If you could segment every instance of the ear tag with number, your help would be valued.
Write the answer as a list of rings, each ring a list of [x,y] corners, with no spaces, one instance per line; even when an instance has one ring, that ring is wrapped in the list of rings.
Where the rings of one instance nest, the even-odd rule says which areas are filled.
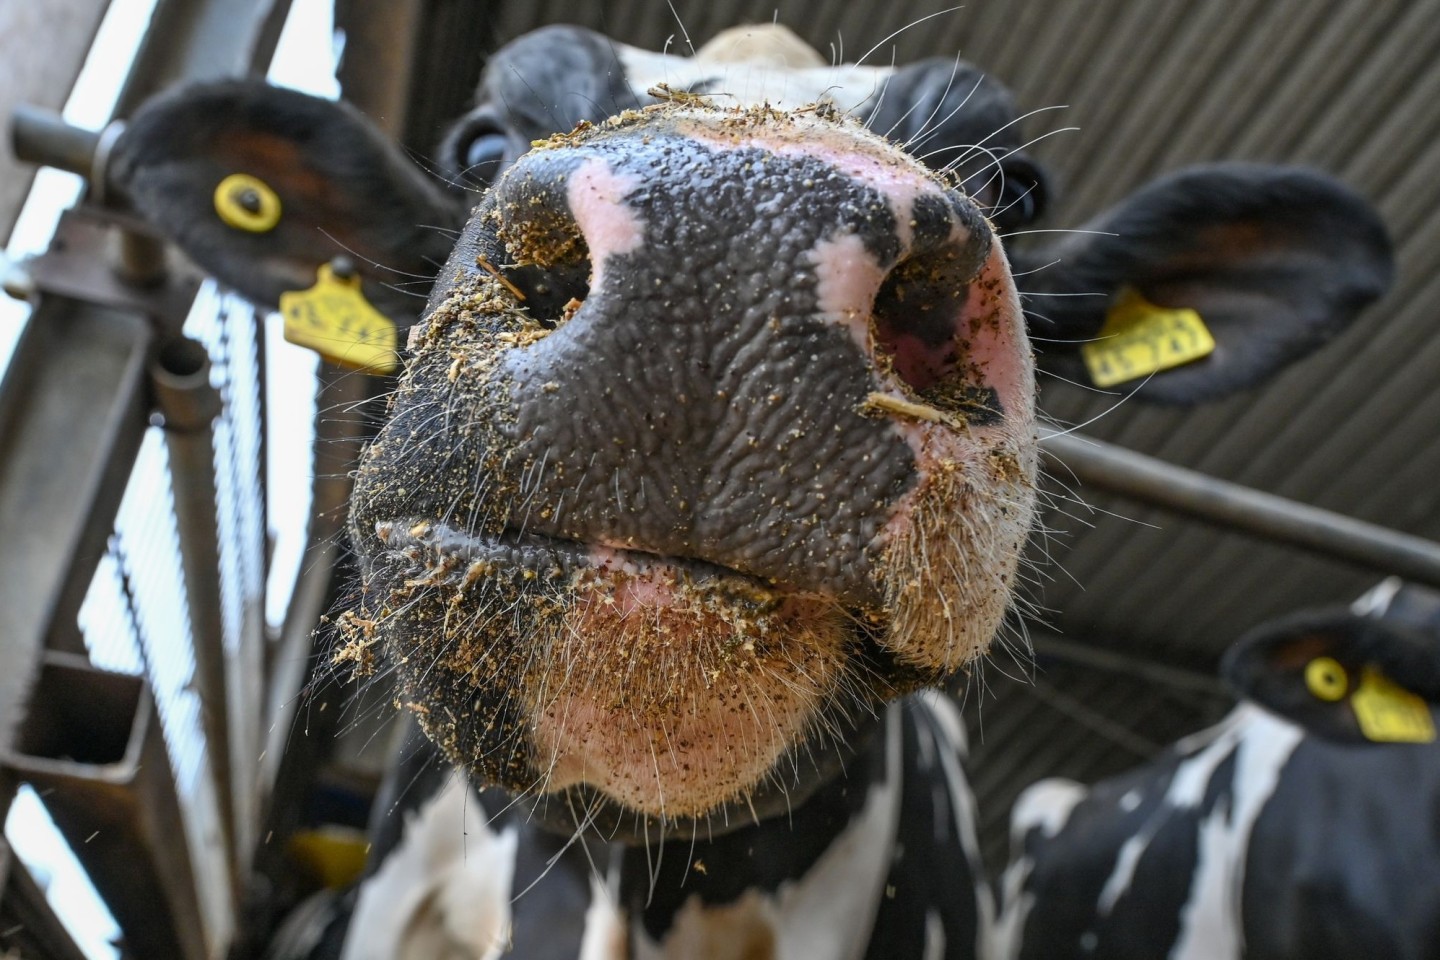
[[[1362,733],[1368,740],[1379,742],[1430,743],[1436,740],[1436,731],[1429,707],[1424,699],[1399,686],[1374,669],[1367,666],[1360,685],[1350,699]]]
[[[280,309],[284,319],[285,340],[314,350],[335,364],[379,374],[393,372],[398,365],[396,325],[372,306],[363,296],[359,276],[341,277],[327,264],[319,267],[316,284],[307,290],[287,292],[280,296]]]
[[[1140,378],[1203,358],[1215,350],[1214,338],[1196,311],[1188,308],[1172,309],[1150,303],[1133,288],[1125,287],[1109,311],[1097,339],[1082,346],[1081,352],[1094,384],[1102,388]]]

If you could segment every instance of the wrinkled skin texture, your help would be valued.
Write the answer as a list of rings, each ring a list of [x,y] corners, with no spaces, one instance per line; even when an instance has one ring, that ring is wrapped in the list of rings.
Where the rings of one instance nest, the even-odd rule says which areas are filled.
[[[514,790],[546,792],[586,786],[621,808],[651,816],[698,817],[753,794],[800,755],[897,694],[947,676],[984,652],[1009,603],[1020,548],[1031,521],[1035,460],[1032,363],[1010,272],[988,225],[967,197],[854,123],[808,114],[657,106],[593,131],[560,138],[520,160],[478,209],[442,276],[388,421],[359,470],[352,532],[367,566],[365,601],[349,622],[356,655],[382,642],[427,730],[457,764]]]

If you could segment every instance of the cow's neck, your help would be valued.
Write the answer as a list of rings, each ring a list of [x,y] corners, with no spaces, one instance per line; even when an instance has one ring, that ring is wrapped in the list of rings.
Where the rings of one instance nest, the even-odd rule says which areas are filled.
[[[842,958],[863,956],[883,895],[895,845],[901,804],[903,707],[888,707],[881,735],[851,761],[844,775],[830,781],[787,816],[769,819],[706,840],[669,842],[651,849],[628,846],[618,856],[618,900],[633,923],[630,935],[635,960],[699,956],[725,958],[809,956]]]

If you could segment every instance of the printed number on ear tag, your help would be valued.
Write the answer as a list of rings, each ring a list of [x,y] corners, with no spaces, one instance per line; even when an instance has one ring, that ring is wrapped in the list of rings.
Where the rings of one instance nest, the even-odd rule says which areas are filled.
[[[1372,741],[1381,742],[1429,743],[1436,740],[1436,730],[1427,701],[1399,686],[1372,668],[1366,668],[1362,682],[1350,699],[1363,736]]]
[[[1215,350],[1215,340],[1197,312],[1189,308],[1173,309],[1158,306],[1146,300],[1133,288],[1125,287],[1111,308],[1097,339],[1082,346],[1081,352],[1095,386],[1102,388],[1140,378],[1203,358]]]
[[[362,295],[359,277],[342,278],[336,275],[329,265],[319,267],[316,285],[306,290],[283,293],[280,298],[286,340],[313,350],[335,364],[378,374],[393,372],[398,365],[396,346],[397,333],[394,323],[375,309]]]

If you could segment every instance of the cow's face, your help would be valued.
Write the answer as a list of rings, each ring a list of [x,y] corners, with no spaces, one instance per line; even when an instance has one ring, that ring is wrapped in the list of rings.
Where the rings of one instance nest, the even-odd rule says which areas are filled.
[[[366,568],[366,598],[352,623],[362,644],[380,638],[429,734],[484,781],[542,793],[585,784],[631,811],[699,816],[809,762],[802,754],[886,698],[951,673],[985,650],[1006,608],[1032,510],[1035,458],[1032,360],[1005,254],[971,198],[856,123],[826,113],[675,105],[644,108],[596,128],[558,137],[518,159],[474,213],[441,278],[387,423],[361,466],[352,529]]]
[[[962,59],[935,58],[897,67],[830,64],[784,27],[770,25],[736,28],[721,33],[692,56],[648,52],[572,26],[542,28],[507,45],[492,58],[482,78],[475,106],[451,128],[437,152],[440,171],[452,182],[484,187],[540,140],[580,122],[595,122],[654,102],[665,90],[709,97],[722,106],[765,105],[789,110],[822,102],[863,122],[874,132],[900,144],[930,168],[952,170],[964,189],[1002,233],[1030,222],[1043,211],[1047,200],[1047,176],[1025,151],[1013,96],[1004,86]]]
[[[1030,346],[1000,235],[1040,212],[1046,179],[1024,155],[1009,94],[970,66],[945,59],[894,70],[820,66],[790,38],[751,60],[723,40],[694,61],[643,53],[575,28],[549,28],[493,57],[476,107],[447,139],[437,162],[455,179],[493,186],[471,217],[352,110],[250,83],[194,88],[149,103],[115,145],[108,184],[216,276],[268,304],[341,252],[358,261],[365,292],[405,330],[419,313],[393,287],[426,281],[463,223],[461,238],[433,288],[387,423],[360,469],[352,528],[366,578],[344,653],[365,662],[379,653],[401,674],[404,699],[455,761],[487,781],[536,795],[567,794],[561,819],[618,811],[692,818],[740,802],[743,817],[782,811],[843,760],[844,742],[882,700],[954,672],[985,648],[1008,603],[1032,506],[1035,463]],[[1023,263],[1030,323],[1046,342],[1042,362],[1074,378],[1078,345],[1103,334],[1111,303],[1143,301],[1203,315],[1218,345],[1205,361],[1146,377],[1140,397],[1187,403],[1247,387],[1325,340],[1384,288],[1391,268],[1385,232],[1361,198],[1311,171],[1218,165],[1152,183],[1059,244],[1031,250]],[[216,215],[217,185],[238,172],[274,191],[278,220],[258,231]]]

